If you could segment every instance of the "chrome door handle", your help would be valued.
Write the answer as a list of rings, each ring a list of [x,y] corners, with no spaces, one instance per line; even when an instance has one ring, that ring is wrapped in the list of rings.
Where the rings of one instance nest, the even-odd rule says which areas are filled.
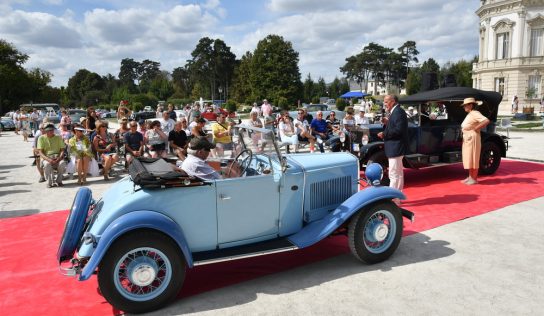
[[[229,196],[225,196],[227,195],[220,194],[220,199],[225,200],[229,200],[232,198]]]

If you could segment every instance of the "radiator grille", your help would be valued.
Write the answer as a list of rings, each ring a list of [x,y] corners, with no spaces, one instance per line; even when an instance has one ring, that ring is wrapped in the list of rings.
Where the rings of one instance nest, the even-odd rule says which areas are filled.
[[[336,206],[344,201],[352,195],[351,188],[351,177],[349,176],[342,177],[331,179],[324,181],[311,184],[310,191],[310,210],[320,209],[329,206]]]

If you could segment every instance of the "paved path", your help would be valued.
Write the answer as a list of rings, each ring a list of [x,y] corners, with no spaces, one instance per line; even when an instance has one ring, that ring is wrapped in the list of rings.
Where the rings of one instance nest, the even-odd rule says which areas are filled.
[[[65,180],[65,187],[47,189],[44,183],[38,183],[38,174],[36,168],[31,166],[33,159],[28,157],[32,154],[31,143],[23,142],[22,137],[10,132],[3,132],[0,138],[0,147],[3,151],[0,155],[0,218],[19,216],[37,213],[66,209],[70,208],[73,198],[79,187],[75,180]],[[510,147],[506,157],[540,161],[544,161],[544,132],[523,132],[511,131],[510,136]],[[112,183],[104,181],[101,177],[89,178],[89,186],[93,192],[93,196],[100,196]],[[121,172],[119,176],[125,175]]]

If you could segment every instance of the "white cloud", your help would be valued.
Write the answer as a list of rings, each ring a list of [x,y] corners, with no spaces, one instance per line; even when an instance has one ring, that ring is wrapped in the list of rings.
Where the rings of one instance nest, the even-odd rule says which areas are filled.
[[[472,58],[478,52],[478,19],[474,12],[480,2],[473,0],[450,1],[444,0],[393,0],[386,2],[359,0],[341,2],[326,0],[265,0],[260,8],[256,3],[249,12],[244,12],[245,2],[206,0],[181,5],[179,0],[159,0],[151,2],[147,0],[107,0],[107,6],[82,12],[66,0],[34,0],[51,5],[59,3],[60,14],[31,12],[30,0],[4,0],[0,5],[0,37],[15,44],[18,49],[31,55],[25,67],[38,67],[53,72],[53,86],[66,85],[67,81],[78,69],[85,68],[103,75],[110,73],[117,75],[122,58],[149,59],[161,62],[161,68],[170,71],[175,67],[183,66],[201,37],[222,38],[239,59],[247,51],[253,51],[260,40],[270,34],[283,36],[299,54],[302,79],[310,72],[315,79],[321,76],[329,81],[342,74],[338,70],[345,62],[345,58],[358,53],[366,45],[371,42],[395,49],[408,40],[415,40],[420,53],[420,62],[432,57],[440,63]],[[227,19],[237,14],[243,18]]]

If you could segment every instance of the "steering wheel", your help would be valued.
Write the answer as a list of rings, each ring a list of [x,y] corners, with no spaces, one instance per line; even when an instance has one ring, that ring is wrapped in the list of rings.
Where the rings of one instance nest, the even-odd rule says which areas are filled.
[[[231,175],[234,165],[238,160],[240,160],[239,164],[240,168],[240,175],[244,174],[244,173],[247,169],[248,168],[253,157],[253,152],[249,149],[244,149],[237,155],[231,163],[227,170],[226,175],[227,179]]]

